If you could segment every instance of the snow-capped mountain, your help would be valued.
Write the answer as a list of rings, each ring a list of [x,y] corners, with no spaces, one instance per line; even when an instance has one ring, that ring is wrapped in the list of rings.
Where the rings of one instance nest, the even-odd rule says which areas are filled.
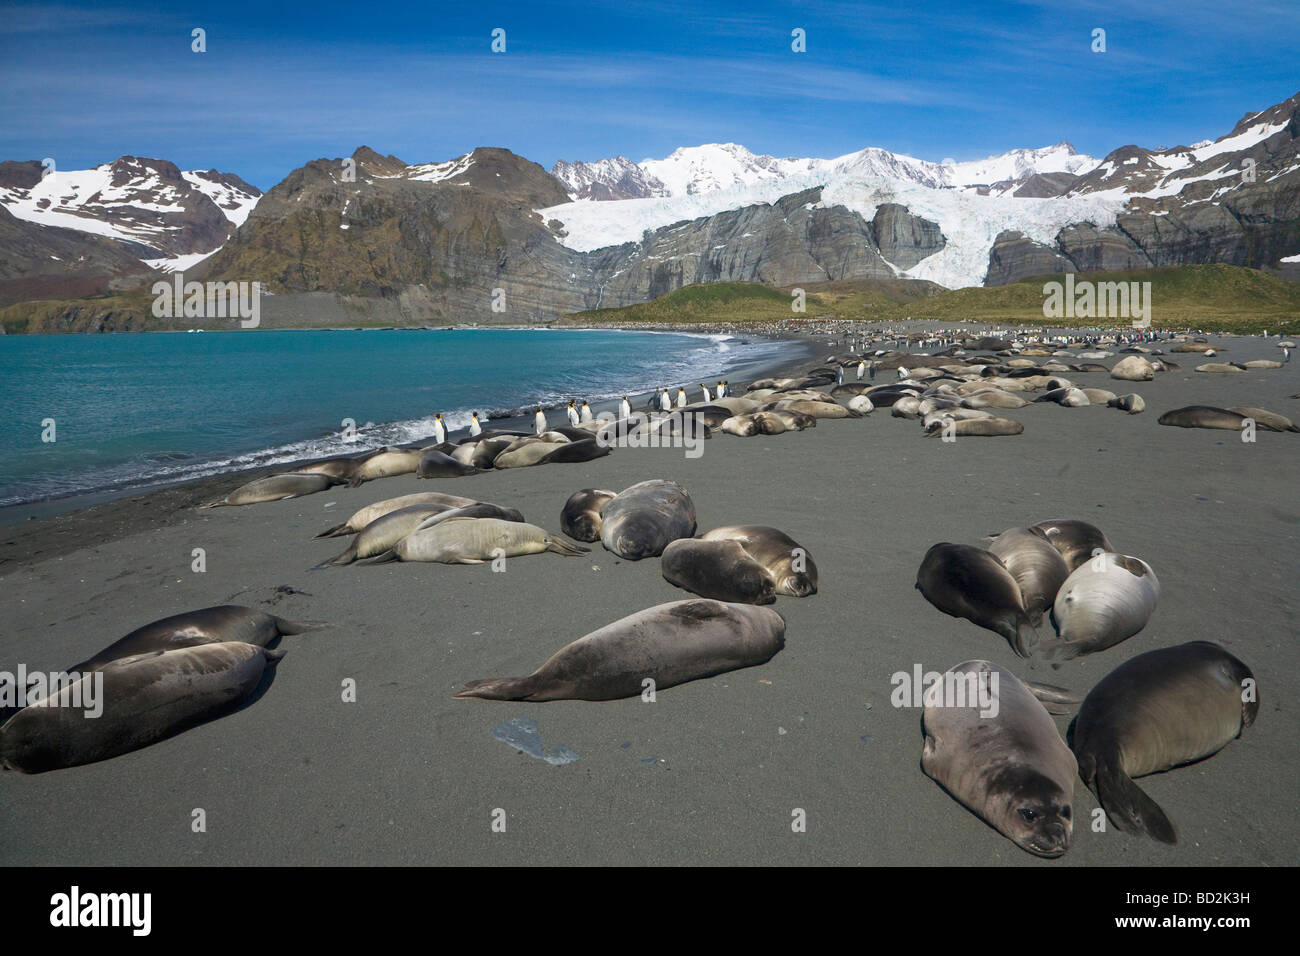
[[[235,175],[214,170],[181,171],[173,163],[163,160],[124,156],[113,162],[83,170],[48,170],[37,162],[0,164],[0,203],[17,219],[43,226],[63,228],[120,241],[138,258],[157,269],[182,268],[218,250],[246,219],[262,193]]]
[[[569,196],[574,199],[613,200],[666,196],[670,194],[663,182],[640,166],[621,156],[592,163],[581,162],[569,163],[562,161],[556,163],[551,172],[564,186]]]
[[[805,181],[809,176],[828,178],[891,178],[913,182],[931,188],[969,187],[1019,183],[1036,174],[1067,173],[1075,177],[1097,166],[1099,160],[1077,153],[1068,142],[1040,149],[1020,149],[984,159],[959,163],[935,163],[872,147],[834,158],[779,158],[754,153],[735,143],[713,144],[678,149],[665,159],[648,159],[636,165],[621,157],[593,162],[557,163],[551,173],[561,180],[571,198],[612,200],[635,198],[678,197],[746,188],[787,180]]]

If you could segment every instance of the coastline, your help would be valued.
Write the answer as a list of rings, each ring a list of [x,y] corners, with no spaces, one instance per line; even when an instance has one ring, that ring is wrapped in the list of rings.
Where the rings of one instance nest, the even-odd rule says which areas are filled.
[[[303,459],[234,469],[200,477],[95,491],[0,507],[0,569],[55,557],[110,535],[130,534],[172,525],[182,511],[223,495],[249,481],[291,469],[316,459]],[[758,360],[742,360],[729,367],[728,373],[742,382],[799,368],[810,362],[815,345],[814,337],[782,337],[754,334],[749,339],[765,339],[782,348],[782,354]],[[484,427],[532,431],[532,416],[493,418]],[[617,408],[614,399],[592,403],[593,413]],[[645,403],[653,393],[648,391],[628,395],[635,407]],[[466,436],[467,428],[449,431],[449,440]],[[546,406],[549,417],[564,409],[560,405]],[[428,442],[409,442],[397,447],[414,447]],[[618,327],[618,331],[660,331]],[[701,335],[730,333],[679,333]]]
[[[271,687],[252,705],[155,745],[102,763],[41,775],[0,774],[6,825],[0,864],[205,865],[404,864],[853,864],[1041,867],[1287,865],[1300,851],[1293,810],[1300,756],[1292,742],[1300,675],[1294,569],[1300,559],[1300,516],[1293,490],[1300,435],[1262,432],[1252,445],[1232,433],[1158,426],[1160,412],[1183,404],[1254,404],[1296,417],[1300,364],[1236,375],[1200,375],[1187,355],[1176,370],[1134,387],[1149,403],[1143,415],[1040,403],[1006,413],[1025,422],[1024,435],[941,443],[885,410],[780,436],[713,437],[694,460],[671,448],[620,449],[592,462],[501,471],[430,482],[406,475],[290,500],[196,513],[173,488],[114,515],[112,505],[32,524],[44,550],[0,566],[6,660],[42,670],[66,665],[151,619],[218,603],[240,603],[331,628],[286,638]],[[681,481],[696,502],[700,530],[750,522],[780,527],[810,551],[822,574],[818,594],[773,605],[787,623],[785,648],[766,664],[662,690],[657,701],[510,703],[451,699],[467,680],[528,673],[566,643],[639,609],[688,596],[664,581],[658,561],[624,562],[596,544],[582,557],[543,555],[511,559],[504,574],[483,567],[396,564],[308,571],[345,544],[312,536],[363,505],[410,492],[440,490],[519,508],[528,520],[554,531],[564,499],[580,487],[620,489],[653,476]],[[1059,861],[1032,858],[966,811],[922,772],[919,712],[891,706],[891,675],[983,657],[1027,679],[1084,691],[1132,655],[1192,640],[1216,640],[1247,662],[1260,680],[1262,707],[1257,723],[1210,759],[1140,781],[1180,828],[1177,847],[1090,827],[1096,800],[1075,782],[1075,846]],[[987,532],[1069,516],[1095,522],[1121,550],[1151,563],[1161,582],[1160,604],[1147,628],[1117,647],[1060,666],[1016,658],[1000,637],[933,609],[912,586],[923,553],[939,540],[978,544]],[[580,759],[554,767],[494,738],[493,731],[518,716],[534,720],[547,747],[568,746]],[[1234,361],[1266,356],[1276,342],[1214,339]],[[210,832],[194,835],[187,823],[194,807],[206,809]],[[791,834],[791,807],[808,812],[808,832]],[[1086,386],[1120,385],[1101,372],[1076,376]],[[340,701],[342,680],[356,681],[357,703]],[[506,835],[489,827],[496,807],[510,819]],[[206,572],[192,572],[193,548],[206,550]],[[77,829],[89,818],[115,819],[117,826]]]

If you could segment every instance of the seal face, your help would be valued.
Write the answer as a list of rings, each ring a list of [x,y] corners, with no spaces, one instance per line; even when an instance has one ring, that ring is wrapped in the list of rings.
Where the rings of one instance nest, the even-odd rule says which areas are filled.
[[[1096,795],[1111,822],[1123,832],[1144,834],[1171,845],[1177,842],[1176,828],[1158,805],[1132,779],[1175,768],[1215,754],[1255,722],[1259,711],[1258,688],[1250,668],[1218,644],[1198,641],[1144,653],[1126,661],[1101,680],[1087,695],[1070,730],[1070,745],[1078,760],[1080,776]]]
[[[1027,615],[1018,585],[1007,569],[996,556],[980,548],[944,542],[932,546],[924,557],[918,572],[915,586],[930,603],[946,614],[968,620],[1003,636],[1019,656],[1028,657],[1037,640],[1037,634]]]
[[[798,597],[805,597],[816,593],[818,586],[818,569],[810,554],[792,538],[775,528],[766,526],[728,526],[711,530],[702,536],[703,541],[736,541],[743,547],[744,551],[770,574],[774,582],[776,594]]]
[[[1059,857],[1068,850],[1072,837],[1072,801],[1076,762],[1046,709],[1014,674],[989,662],[976,660],[958,664],[943,675],[944,688],[953,687],[961,692],[953,697],[945,691],[927,697],[922,720],[924,739],[921,769],[957,800],[1021,848],[1041,857]]]
[[[601,539],[605,548],[628,560],[636,560],[660,555],[670,541],[694,535],[696,528],[696,513],[692,500],[684,488],[676,482],[652,478],[627,488],[606,504],[601,512]]]
[[[588,634],[561,649],[528,677],[483,679],[470,682],[456,697],[496,700],[552,701],[565,699],[612,700],[640,695],[649,679],[657,690],[769,661],[784,646],[785,623],[777,612],[768,608],[698,598],[659,605],[631,615]]]
[[[617,496],[617,492],[588,488],[577,491],[568,498],[561,511],[560,524],[562,532],[578,541],[591,542],[599,540],[602,526],[601,511],[608,502]]]
[[[1086,522],[1070,519],[1063,519],[1041,522],[1031,527],[1030,531],[1041,531],[1049,543],[1060,552],[1071,572],[1093,556],[1097,552],[1115,552],[1114,548],[1100,529]]]

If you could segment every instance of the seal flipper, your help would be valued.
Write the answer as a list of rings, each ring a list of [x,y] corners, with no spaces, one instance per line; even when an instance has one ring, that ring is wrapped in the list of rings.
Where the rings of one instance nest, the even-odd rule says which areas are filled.
[[[307,620],[303,621],[292,621],[271,615],[275,621],[279,635],[293,635],[333,627],[331,623],[324,621]]]
[[[1082,698],[1070,690],[1053,685],[1022,680],[1022,682],[1035,698],[1042,704],[1049,714],[1064,715],[1069,715],[1074,713],[1082,702]]]
[[[347,531],[348,525],[346,521],[345,523],[337,525],[315,535],[315,538],[341,536],[355,532]]]
[[[1014,623],[1009,622],[997,630],[1009,643],[1014,652],[1021,658],[1028,658],[1038,642],[1038,634],[1026,615],[1021,612]]]
[[[1109,818],[1121,831],[1129,833],[1144,833],[1152,838],[1169,845],[1177,844],[1177,835],[1174,826],[1162,809],[1121,770],[1109,764],[1099,764],[1096,771],[1095,782],[1097,795]]]
[[[468,682],[462,691],[454,695],[454,698],[475,698],[491,700],[527,700],[533,692],[535,681],[533,676],[518,678],[505,678],[483,679]]]
[[[562,539],[557,535],[552,535],[548,533],[549,544],[547,551],[569,556],[575,556],[591,552],[589,548],[579,546],[570,544]]]

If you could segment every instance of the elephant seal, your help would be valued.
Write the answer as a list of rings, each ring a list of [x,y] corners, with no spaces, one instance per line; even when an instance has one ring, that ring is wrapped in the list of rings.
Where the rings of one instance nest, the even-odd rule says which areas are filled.
[[[608,502],[617,496],[617,492],[587,488],[574,493],[566,501],[562,509],[560,520],[561,530],[570,537],[583,542],[592,542],[599,540],[602,526],[601,511]]]
[[[449,517],[444,520],[413,531],[397,542],[392,549],[376,557],[371,563],[378,564],[392,561],[458,564],[479,564],[498,558],[552,552],[571,557],[587,553],[589,549],[572,545],[534,525],[495,518]]]
[[[1052,611],[1059,637],[1043,647],[1043,655],[1051,660],[1066,660],[1105,649],[1126,640],[1144,628],[1155,609],[1160,591],[1159,581],[1149,565],[1137,558],[1108,551],[1085,561],[1069,575],[1056,596]]]
[[[467,684],[457,697],[496,700],[546,701],[568,699],[602,701],[641,695],[649,679],[656,690],[767,662],[784,647],[785,621],[771,608],[696,598],[660,605],[637,612],[592,632],[561,649],[528,677],[475,680]]]
[[[358,465],[358,459],[350,456],[336,456],[315,461],[293,468],[290,473],[299,474],[325,474],[336,478],[342,483],[350,482],[355,476]]]
[[[481,471],[491,469],[497,457],[513,443],[514,439],[509,437],[499,437],[493,439],[481,440],[474,444],[474,450],[470,456],[468,463]]]
[[[317,570],[332,566],[343,566],[381,554],[392,548],[405,536],[418,528],[427,518],[445,512],[455,510],[446,505],[433,503],[414,505],[396,510],[374,520],[355,536],[345,551],[315,566],[310,570]]]
[[[1033,400],[1034,403],[1053,402],[1064,407],[1083,407],[1091,404],[1091,400],[1085,391],[1073,386],[1065,386],[1051,389]]]
[[[1196,367],[1194,371],[1205,373],[1237,373],[1246,372],[1245,368],[1234,363],[1208,363]]]
[[[960,706],[953,700],[938,700],[925,706],[922,720],[924,740],[921,762],[923,771],[964,806],[1024,850],[1041,857],[1056,858],[1068,851],[1072,837],[1072,802],[1077,763],[1044,706],[1014,674],[987,661],[975,660],[956,665],[944,674],[944,685],[961,689]],[[979,697],[986,694],[988,703],[996,702],[996,715],[982,708]]]
[[[566,448],[571,443],[567,442],[524,441],[520,440],[499,454],[494,461],[494,468],[500,470],[521,467],[529,467],[540,463],[555,451]]]
[[[244,484],[222,498],[199,505],[202,510],[225,506],[237,506],[295,498],[315,493],[344,482],[332,475],[315,473],[287,473],[264,477]]]
[[[1139,355],[1130,355],[1116,363],[1111,370],[1110,374],[1113,379],[1128,381],[1149,381],[1154,378],[1156,370],[1153,364]]]
[[[1244,406],[1236,406],[1229,410],[1253,419],[1259,428],[1271,431],[1279,431],[1300,432],[1300,427],[1296,426],[1290,419],[1280,414],[1260,408]]]
[[[725,433],[742,437],[750,437],[762,433],[756,415],[750,413],[739,415],[735,415],[723,421],[719,427]]]
[[[1196,641],[1144,653],[1128,660],[1102,679],[1087,695],[1070,729],[1070,745],[1078,761],[1080,777],[1095,794],[1112,823],[1123,832],[1144,834],[1171,845],[1178,841],[1175,826],[1156,803],[1132,779],[1174,768],[1214,755],[1256,721],[1259,709],[1258,689],[1250,668],[1216,643]]]
[[[1027,616],[1035,628],[1040,625],[1044,613],[1052,607],[1056,595],[1070,574],[1070,569],[1059,551],[1049,542],[1045,533],[1037,528],[1015,528],[994,536],[987,549],[1002,562],[1019,587]]]
[[[585,439],[572,441],[552,451],[540,459],[539,464],[568,463],[578,463],[590,461],[611,454],[612,448],[600,445],[594,437],[589,437]]]
[[[471,464],[462,462],[437,450],[430,450],[423,453],[419,461],[416,471],[416,478],[444,478],[465,476],[478,473],[480,469]]]
[[[964,397],[962,403],[964,407],[978,409],[993,407],[1003,409],[1013,409],[1023,407],[1029,403],[1017,396],[1001,389],[989,389],[981,391],[974,392]]]
[[[233,642],[246,643],[265,647],[281,636],[303,633],[328,626],[319,621],[292,622],[249,607],[234,605],[220,605],[177,614],[141,626],[86,660],[66,669],[69,674],[98,670],[111,661],[156,651],[166,651],[212,643]]]
[[[356,470],[348,485],[355,487],[364,482],[379,478],[414,473],[419,468],[423,452],[419,449],[408,450],[392,447],[385,447],[369,454],[358,460]]]
[[[1022,423],[1012,420],[995,417],[984,418],[956,419],[949,425],[945,422],[943,428],[935,429],[927,432],[927,437],[934,437],[944,435],[990,437],[1018,435],[1023,433],[1024,427]]]
[[[653,479],[630,486],[605,504],[601,512],[601,542],[606,549],[628,560],[636,560],[660,555],[670,541],[691,536],[696,532],[696,511],[690,496],[680,484],[669,480]]]
[[[1029,529],[1043,532],[1048,542],[1060,552],[1071,572],[1099,552],[1115,552],[1114,548],[1101,530],[1086,522],[1068,519],[1040,522]]]
[[[1145,403],[1142,397],[1135,393],[1132,393],[1110,399],[1106,404],[1110,407],[1121,409],[1131,414],[1138,414],[1145,410]]]
[[[342,536],[359,532],[376,519],[401,508],[419,504],[431,503],[444,504],[451,508],[461,507],[476,503],[475,499],[435,492],[412,494],[383,500],[358,510],[345,522],[315,535],[316,538]]]
[[[729,526],[713,529],[700,537],[705,541],[736,540],[754,560],[764,567],[774,580],[776,594],[797,597],[805,597],[817,593],[818,570],[810,554],[789,536],[775,528],[766,526]]]
[[[221,642],[135,655],[111,661],[98,670],[61,689],[55,696],[31,703],[0,727],[0,765],[30,774],[97,762],[140,749],[226,712],[249,698],[260,684],[267,667],[277,662],[284,652],[242,642]],[[92,718],[75,702],[87,699],[80,684],[102,678],[102,713]]]
[[[1249,417],[1237,412],[1211,406],[1191,405],[1169,411],[1159,417],[1158,424],[1162,425],[1189,428],[1223,429],[1240,431],[1244,420]]]
[[[980,548],[952,543],[939,543],[929,548],[918,570],[915,586],[929,602],[945,614],[966,620],[1004,636],[1018,656],[1027,657],[1037,642],[1037,634],[1026,613],[1021,593],[1015,579],[996,556]]]
[[[776,599],[776,585],[773,576],[736,540],[709,541],[691,538],[684,538],[670,542],[664,550],[660,562],[661,573],[668,582],[702,597],[732,603],[759,605],[773,604]]]

